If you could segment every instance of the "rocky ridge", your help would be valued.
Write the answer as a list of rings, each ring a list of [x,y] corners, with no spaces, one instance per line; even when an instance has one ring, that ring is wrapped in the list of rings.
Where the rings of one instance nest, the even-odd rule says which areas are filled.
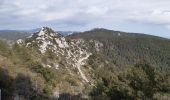
[[[17,43],[20,44],[24,45],[28,48],[32,48],[33,47],[37,49],[38,49],[39,53],[43,55],[48,51],[50,51],[56,55],[58,57],[65,62],[64,67],[68,69],[71,74],[73,70],[77,70],[78,72],[77,74],[81,77],[83,82],[91,83],[87,77],[89,77],[85,75],[84,72],[85,71],[82,66],[86,64],[87,59],[93,54],[87,50],[89,45],[82,39],[74,39],[70,40],[65,38],[65,37],[58,33],[54,32],[51,28],[45,27],[44,27],[38,32],[33,34],[25,40],[18,40]],[[42,63],[44,67],[53,67],[56,69],[60,69],[61,64],[56,60],[53,61],[41,62]],[[94,41],[96,49],[99,51],[98,49],[98,45],[102,45],[103,44],[99,44],[95,41]],[[91,42],[93,42],[92,40]]]

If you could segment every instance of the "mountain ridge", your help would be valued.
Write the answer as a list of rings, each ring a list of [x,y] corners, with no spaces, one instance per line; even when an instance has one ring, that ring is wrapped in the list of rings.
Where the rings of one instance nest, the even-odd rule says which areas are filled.
[[[23,44],[24,43],[25,46],[29,48],[30,47],[34,47],[36,44],[36,49],[39,48],[39,50],[41,53],[42,54],[46,53],[47,50],[49,50],[58,56],[62,56],[63,58],[69,66],[76,67],[77,67],[78,70],[82,78],[87,82],[89,82],[88,80],[79,67],[84,64],[82,62],[88,58],[91,54],[86,52],[86,50],[84,49],[79,48],[77,45],[84,41],[80,40],[74,40],[69,43],[67,41],[64,36],[60,35],[62,34],[56,33],[51,28],[45,27],[44,27],[38,32],[33,34],[31,37],[27,38],[25,42],[17,42]],[[86,57],[82,57],[83,54]],[[51,67],[50,65],[46,65],[46,66],[50,66]],[[60,65],[55,65],[58,66]],[[73,63],[70,63],[71,62]],[[57,70],[57,67],[56,68]]]

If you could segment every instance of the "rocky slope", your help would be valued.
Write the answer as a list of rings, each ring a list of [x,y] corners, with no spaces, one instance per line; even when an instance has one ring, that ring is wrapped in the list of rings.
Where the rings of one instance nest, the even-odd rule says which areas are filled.
[[[88,72],[92,70],[91,69],[90,67],[84,67],[88,65],[88,63],[89,57],[93,55],[93,53],[89,51],[90,46],[89,43],[86,42],[82,39],[67,39],[63,36],[60,34],[55,32],[51,29],[47,27],[43,27],[39,32],[33,34],[24,40],[19,39],[17,42],[20,46],[25,47],[31,50],[35,50],[36,52],[36,56],[34,59],[38,62],[44,67],[48,68],[52,68],[54,70],[59,70],[57,71],[64,70],[65,72],[65,74],[74,79],[76,80],[77,86],[73,87],[74,88],[72,89],[77,91],[77,93],[81,93],[87,85],[87,87],[92,87],[94,83],[94,79],[92,79],[91,75],[93,75]],[[66,85],[59,83],[60,85],[61,86],[57,89],[54,92],[53,90],[54,94],[64,91],[60,87],[64,87]],[[96,44],[99,42],[93,41],[90,42],[94,42],[97,50],[100,48],[98,47],[102,44]],[[50,55],[53,57],[46,57]]]
[[[61,57],[65,62],[65,66],[63,67],[73,69],[77,68],[78,72],[79,72],[80,76],[85,82],[89,82],[88,80],[81,69],[82,65],[84,65],[86,61],[91,54],[91,53],[87,51],[88,47],[87,49],[86,45],[83,40],[79,39],[75,40],[71,40],[69,41],[65,39],[66,38],[61,35],[62,34],[56,33],[51,29],[47,27],[43,27],[40,31],[40,32],[34,34],[30,37],[25,42],[26,47],[31,48],[29,47],[34,47],[36,44],[36,46],[42,55],[43,54],[48,50],[52,51],[55,55]],[[49,64],[53,61],[48,62],[48,61],[45,63],[42,62],[44,66],[49,67],[54,67],[57,69],[61,68],[60,67],[60,64],[56,61],[53,62],[53,64]]]

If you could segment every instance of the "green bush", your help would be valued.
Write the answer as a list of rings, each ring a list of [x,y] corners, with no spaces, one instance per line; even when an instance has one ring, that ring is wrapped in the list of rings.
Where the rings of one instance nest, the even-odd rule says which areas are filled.
[[[112,100],[122,100],[120,99],[129,100],[138,100],[136,99],[143,100],[152,100],[156,94],[166,94],[170,93],[170,89],[169,76],[168,74],[163,74],[158,71],[153,67],[149,65],[146,61],[142,61],[131,67],[117,75],[117,79],[114,73],[108,73],[109,71],[107,70],[103,70],[103,75],[99,77],[103,80],[101,81],[99,81],[92,91],[90,95],[93,97],[96,97],[101,96],[110,98]]]
[[[10,53],[10,49],[8,48],[8,44],[4,41],[0,40],[0,55],[8,57]]]
[[[55,70],[51,68],[45,67],[43,67],[40,63],[36,62],[30,62],[29,67],[35,72],[41,74],[46,81],[46,82],[51,83],[52,83],[52,81],[56,78],[55,74]]]

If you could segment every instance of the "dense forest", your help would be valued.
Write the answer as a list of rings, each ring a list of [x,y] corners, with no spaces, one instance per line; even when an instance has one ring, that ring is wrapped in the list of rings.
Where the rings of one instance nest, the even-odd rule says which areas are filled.
[[[158,69],[163,71],[167,71],[170,72],[170,44],[170,40],[168,39],[155,36],[147,35],[144,34],[130,33],[123,32],[97,28],[98,29],[93,29],[93,30],[80,33],[71,35],[66,38],[70,38],[73,39],[80,38],[84,39],[87,41],[94,40],[98,41],[103,44],[103,47],[100,48],[100,52],[98,53],[96,53],[105,59],[108,59],[112,65],[120,68],[122,67],[131,66],[143,59],[147,61]],[[96,52],[94,51],[94,47],[91,43],[91,47],[90,51]]]

